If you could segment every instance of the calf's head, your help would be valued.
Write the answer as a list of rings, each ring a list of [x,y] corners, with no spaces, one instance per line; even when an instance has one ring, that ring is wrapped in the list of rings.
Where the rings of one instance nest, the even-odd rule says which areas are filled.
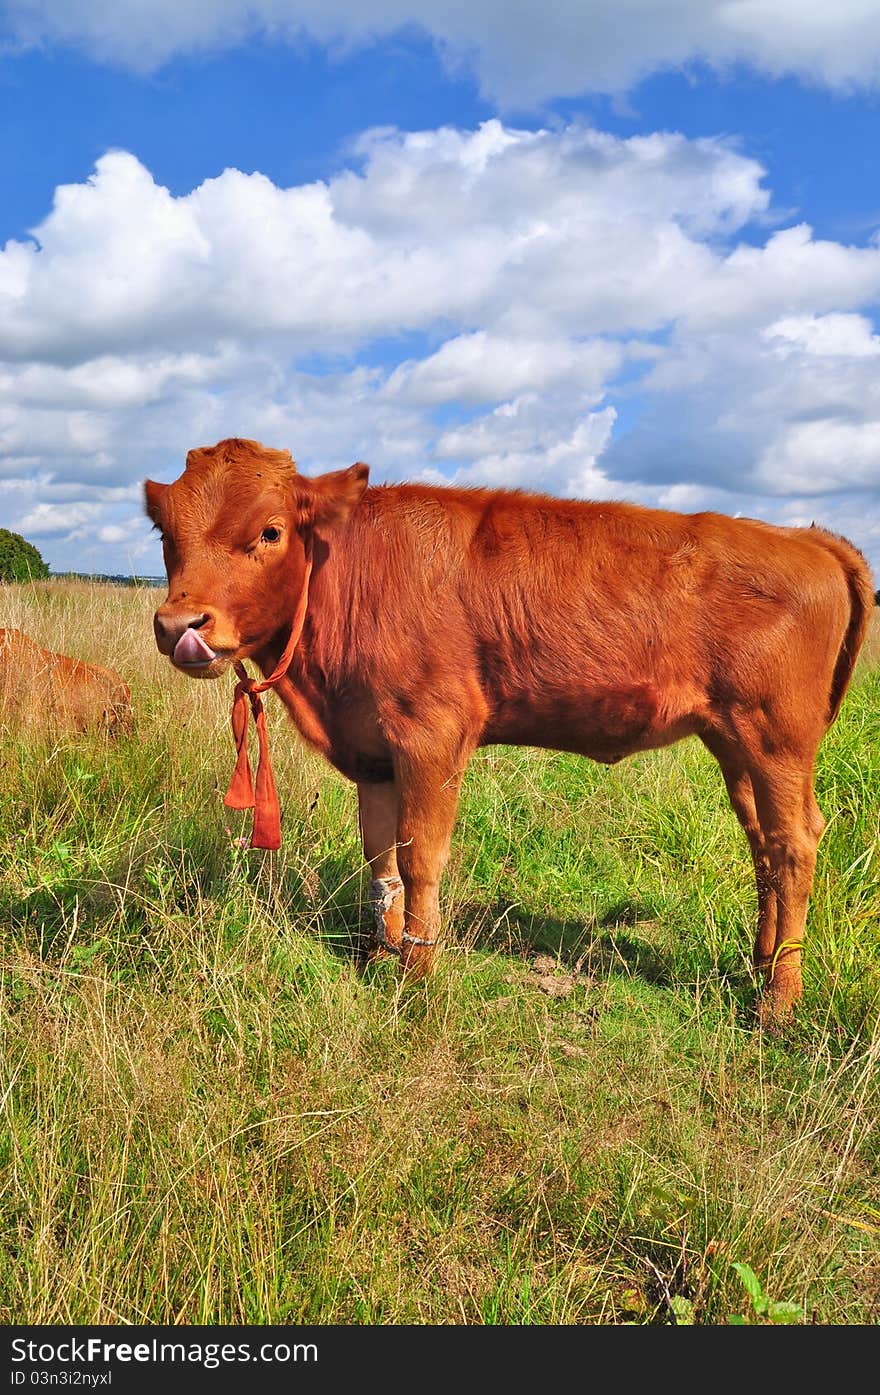
[[[161,534],[169,586],[168,597],[153,616],[157,647],[179,669],[195,677],[217,677],[234,661],[270,652],[286,639],[306,580],[306,556],[315,532],[332,544],[333,534],[343,528],[366,488],[369,467],[362,464],[311,479],[298,474],[289,452],[267,449],[255,441],[234,439],[188,452],[184,473],[171,484],[145,482],[145,510]]]

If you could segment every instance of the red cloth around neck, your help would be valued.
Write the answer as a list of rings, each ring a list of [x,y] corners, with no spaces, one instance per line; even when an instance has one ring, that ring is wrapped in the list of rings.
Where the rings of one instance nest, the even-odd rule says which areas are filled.
[[[281,846],[280,808],[270,756],[265,713],[260,694],[273,686],[286,674],[304,625],[312,564],[311,554],[307,552],[304,582],[288,641],[271,675],[259,683],[249,676],[240,660],[233,665],[239,680],[234,691],[232,713],[232,729],[237,751],[237,760],[224,801],[225,806],[237,809],[254,808],[251,847],[277,849]],[[250,715],[254,720],[258,741],[258,759],[255,785],[248,755],[248,732]]]

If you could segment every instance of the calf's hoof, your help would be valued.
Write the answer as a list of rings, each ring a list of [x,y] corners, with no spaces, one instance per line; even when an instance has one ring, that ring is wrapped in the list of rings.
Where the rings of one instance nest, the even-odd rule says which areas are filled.
[[[760,1030],[770,1035],[777,1035],[794,1020],[794,1004],[783,1005],[776,1002],[765,993],[760,999],[757,1006],[757,1020]]]
[[[374,936],[367,948],[365,954],[366,963],[374,963],[389,959],[399,959],[401,955],[399,940],[396,944],[389,935],[383,938]]]
[[[400,960],[402,973],[407,982],[417,981],[432,972],[438,950],[437,942],[424,943],[418,939],[414,939],[403,933]]]
[[[803,993],[799,974],[795,977],[791,975],[782,976],[778,972],[765,986],[758,1003],[758,1023],[761,1029],[772,1033],[778,1032],[793,1021],[796,1004]]]

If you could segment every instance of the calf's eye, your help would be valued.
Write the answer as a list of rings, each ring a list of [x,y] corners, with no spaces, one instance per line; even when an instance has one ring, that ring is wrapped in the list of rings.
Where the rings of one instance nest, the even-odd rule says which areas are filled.
[[[268,526],[263,531],[261,535],[261,540],[265,542],[273,543],[279,540],[281,535],[279,528],[272,526]]]

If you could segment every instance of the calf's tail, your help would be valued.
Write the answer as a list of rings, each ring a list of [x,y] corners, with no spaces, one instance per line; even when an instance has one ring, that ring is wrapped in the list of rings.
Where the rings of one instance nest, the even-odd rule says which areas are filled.
[[[849,683],[865,635],[875,599],[872,575],[866,560],[860,551],[847,540],[817,528],[820,539],[841,565],[849,592],[850,604],[850,618],[840,649],[832,678],[826,723],[830,726],[836,718]]]

